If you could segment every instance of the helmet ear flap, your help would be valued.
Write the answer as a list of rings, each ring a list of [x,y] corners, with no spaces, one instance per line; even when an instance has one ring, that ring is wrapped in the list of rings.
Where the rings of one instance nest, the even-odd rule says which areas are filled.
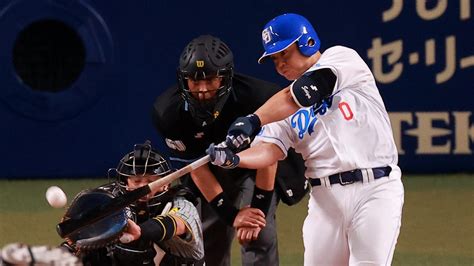
[[[298,41],[298,47],[301,53],[306,56],[311,56],[317,52],[319,50],[320,46],[320,42],[319,38],[313,38],[311,35],[307,34],[303,34],[299,40]]]

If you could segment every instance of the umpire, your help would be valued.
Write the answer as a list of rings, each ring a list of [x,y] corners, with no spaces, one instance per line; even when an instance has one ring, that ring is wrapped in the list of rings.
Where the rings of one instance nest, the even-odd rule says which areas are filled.
[[[192,40],[185,48],[180,56],[178,72],[178,83],[165,91],[156,99],[152,113],[154,125],[170,149],[170,159],[175,167],[180,167],[206,155],[205,150],[212,143],[218,143],[225,139],[227,129],[236,118],[253,112],[281,88],[277,85],[234,72],[233,55],[228,46],[218,38],[208,35],[203,35]],[[235,232],[232,227],[241,206],[259,207],[266,215],[266,225],[259,234],[257,240],[241,248],[243,265],[279,265],[275,217],[276,206],[281,197],[289,206],[302,198],[307,191],[304,175],[303,161],[294,153],[290,153],[286,159],[278,163],[277,178],[277,190],[281,193],[274,193],[264,185],[255,185],[255,171],[244,169],[227,170],[208,164],[192,172],[185,182],[201,196],[200,212],[203,225],[205,260],[206,266],[223,265],[230,265],[230,249]],[[283,181],[290,179],[293,184]],[[274,180],[272,175],[270,180]]]

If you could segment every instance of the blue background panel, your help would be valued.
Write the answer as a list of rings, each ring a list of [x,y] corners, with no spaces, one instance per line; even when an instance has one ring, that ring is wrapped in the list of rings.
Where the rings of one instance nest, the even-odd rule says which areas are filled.
[[[400,151],[400,165],[405,172],[422,172],[429,173],[474,171],[473,142],[474,138],[472,93],[474,72],[473,9],[469,1],[372,1],[369,5],[354,1],[335,0],[331,1],[244,1],[226,2],[211,0],[204,3],[197,1],[132,1],[25,0],[21,1],[0,1],[0,118],[2,122],[0,137],[2,178],[49,177],[81,177],[102,176],[136,143],[149,139],[163,148],[151,123],[150,112],[154,99],[165,89],[175,83],[178,58],[185,45],[200,34],[212,34],[218,36],[228,44],[234,52],[237,71],[274,81],[284,86],[289,83],[276,74],[271,63],[258,65],[257,60],[262,52],[260,36],[262,28],[271,18],[286,12],[298,13],[308,18],[314,25],[322,41],[322,50],[334,45],[344,45],[355,49],[373,70],[392,120],[395,138]],[[78,80],[68,89],[58,93],[34,92],[19,79],[12,65],[12,49],[18,33],[31,23],[42,19],[54,19],[62,21],[77,31],[86,46],[86,65]]]

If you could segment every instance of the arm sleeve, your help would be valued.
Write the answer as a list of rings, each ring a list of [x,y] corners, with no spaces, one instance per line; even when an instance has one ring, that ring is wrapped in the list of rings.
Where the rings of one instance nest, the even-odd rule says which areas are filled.
[[[295,81],[290,85],[290,91],[293,98],[296,104],[300,107],[308,107],[312,106],[316,104],[320,104],[322,100],[330,96],[333,92],[336,85],[337,77],[330,68],[321,68],[316,70],[312,71],[306,73]]]
[[[175,236],[172,238],[163,242],[163,246],[170,254],[184,258],[199,260],[204,257],[204,252],[202,228],[201,221],[196,208],[191,202],[182,197],[177,197],[173,202],[173,207],[169,212],[169,214],[173,215],[184,222],[187,228],[187,233],[183,236]]]

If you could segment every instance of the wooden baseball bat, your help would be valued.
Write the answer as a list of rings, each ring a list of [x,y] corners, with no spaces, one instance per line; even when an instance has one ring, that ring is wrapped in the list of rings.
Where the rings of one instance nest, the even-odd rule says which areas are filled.
[[[126,193],[118,197],[107,203],[95,207],[76,218],[67,219],[57,224],[56,229],[60,237],[65,238],[78,230],[96,222],[107,216],[116,212],[126,207],[137,200],[149,194],[155,194],[161,187],[174,181],[184,175],[196,169],[210,161],[210,156],[206,155],[190,164],[164,177],[152,182],[147,185]]]

